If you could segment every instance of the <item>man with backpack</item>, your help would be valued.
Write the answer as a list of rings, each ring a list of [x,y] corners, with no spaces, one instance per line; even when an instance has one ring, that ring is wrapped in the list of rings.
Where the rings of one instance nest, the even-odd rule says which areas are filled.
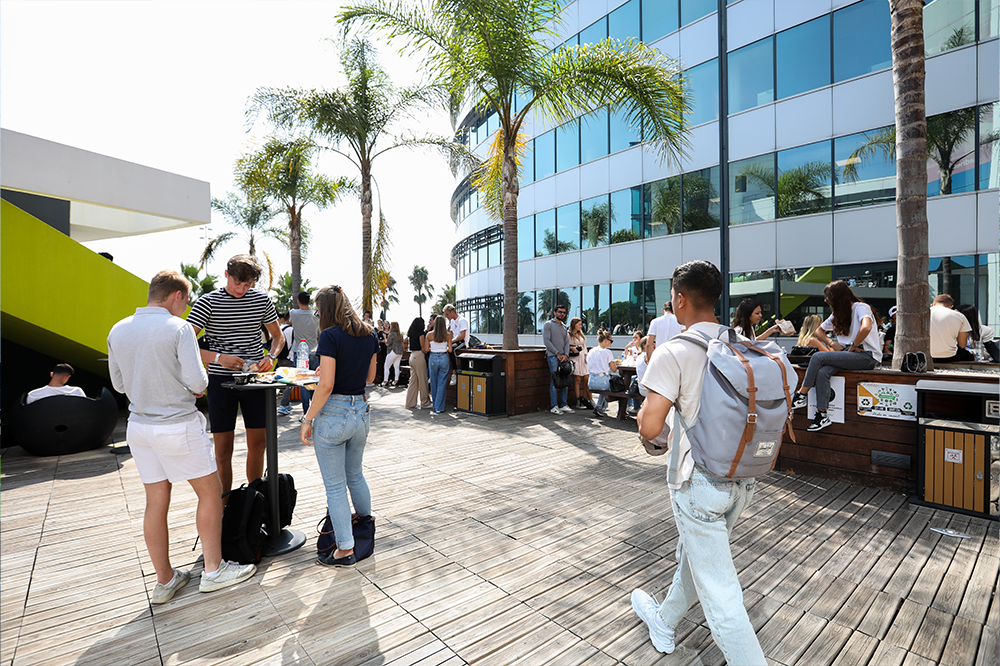
[[[677,559],[679,563],[670,588],[662,605],[641,589],[634,590],[631,597],[632,607],[648,628],[654,648],[666,654],[674,652],[674,629],[693,603],[700,601],[711,632],[729,664],[763,666],[766,661],[743,604],[743,597],[728,539],[741,513],[753,497],[755,478],[725,478],[705,472],[701,464],[696,465],[686,426],[675,432],[668,453],[668,487],[678,533]],[[702,399],[703,382],[709,359],[705,347],[684,335],[657,344],[642,382],[649,392],[638,415],[639,433],[646,440],[661,439],[669,430],[667,419],[675,407],[693,431],[702,408],[709,409]],[[689,334],[715,339],[727,331],[715,318],[714,307],[723,289],[723,276],[710,261],[690,261],[674,269],[671,292],[674,315]]]
[[[151,280],[147,306],[138,308],[135,314],[118,322],[108,335],[108,360],[111,379],[115,390],[126,394],[130,401],[127,440],[146,494],[146,505],[143,523],[144,538],[158,579],[149,601],[154,604],[166,603],[190,579],[190,571],[173,569],[170,562],[167,518],[173,483],[188,481],[198,496],[196,524],[204,555],[204,568],[199,587],[200,592],[209,592],[234,585],[253,576],[257,568],[253,564],[241,565],[224,561],[221,554],[222,491],[212,443],[206,433],[206,421],[195,405],[195,398],[205,393],[208,382],[193,329],[181,318],[187,307],[190,284],[178,271],[161,271]]]

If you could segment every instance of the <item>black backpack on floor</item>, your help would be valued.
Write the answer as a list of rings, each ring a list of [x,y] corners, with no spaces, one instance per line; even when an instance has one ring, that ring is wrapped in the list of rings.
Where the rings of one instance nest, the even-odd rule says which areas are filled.
[[[224,494],[223,498],[229,497],[223,512],[221,542],[223,559],[242,564],[259,563],[266,534],[264,525],[268,511],[268,503],[266,497],[256,489],[245,484]]]
[[[297,498],[297,490],[295,489],[293,477],[289,474],[278,473],[279,526],[272,531],[270,523],[270,511],[264,516],[264,523],[265,531],[270,535],[290,525]],[[248,486],[263,494],[270,507],[271,497],[270,498],[267,476],[252,481]]]

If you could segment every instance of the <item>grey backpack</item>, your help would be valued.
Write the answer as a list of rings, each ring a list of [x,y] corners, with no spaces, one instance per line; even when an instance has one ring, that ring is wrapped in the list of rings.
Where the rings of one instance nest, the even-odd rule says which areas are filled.
[[[695,330],[677,336],[707,349],[708,359],[701,396],[701,406],[698,418],[693,424],[687,424],[679,409],[675,409],[672,455],[670,474],[675,475],[679,464],[678,445],[681,425],[687,433],[694,461],[700,468],[714,476],[737,479],[759,476],[771,470],[776,462],[785,427],[795,442],[791,426],[791,394],[797,377],[791,364],[778,344],[769,341],[755,342],[741,338],[731,328],[723,328],[717,339]],[[789,387],[789,377],[794,383]]]

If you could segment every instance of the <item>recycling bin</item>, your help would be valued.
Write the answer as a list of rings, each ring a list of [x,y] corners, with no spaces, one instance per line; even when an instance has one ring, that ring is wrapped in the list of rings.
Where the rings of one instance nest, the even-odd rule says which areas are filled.
[[[458,361],[456,405],[458,410],[489,416],[506,415],[506,377],[503,368],[503,355],[480,353],[465,353],[456,357]]]

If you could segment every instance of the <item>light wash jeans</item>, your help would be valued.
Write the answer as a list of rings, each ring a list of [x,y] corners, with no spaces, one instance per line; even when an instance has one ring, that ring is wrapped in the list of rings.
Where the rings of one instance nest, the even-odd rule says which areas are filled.
[[[729,664],[736,666],[764,666],[766,661],[743,604],[743,595],[731,554],[730,537],[740,515],[752,500],[756,479],[729,480],[709,475],[695,467],[690,481],[683,484],[680,490],[670,490],[672,507],[679,535],[676,557],[678,564],[671,586],[659,612],[661,618],[668,627],[674,628],[694,603],[700,601],[713,637]]]
[[[589,388],[597,390],[610,390],[610,373],[595,373],[591,372],[588,384]],[[596,409],[601,412],[606,412],[608,405],[607,397],[601,393],[596,404]]]
[[[558,369],[559,363],[558,357],[547,355],[546,358],[550,372],[550,407],[566,407],[568,400],[568,387],[557,389],[554,384],[551,374],[555,373]]]
[[[815,387],[817,409],[826,411],[830,397],[830,381],[832,376],[841,370],[869,370],[875,368],[878,364],[870,353],[864,352],[830,351],[832,352],[820,352],[812,354],[803,380],[802,387]]]
[[[442,412],[445,410],[446,402],[446,394],[450,371],[450,360],[447,352],[433,352],[429,354],[428,363],[428,369],[433,407],[433,411]]]
[[[371,497],[369,488],[363,474],[362,464],[365,445],[370,426],[369,406],[363,395],[358,396],[331,394],[315,419],[313,430],[313,446],[326,490],[328,510],[337,540],[338,547],[342,550],[351,550],[354,546],[351,516],[351,506],[348,502],[347,493],[349,489],[354,511],[360,515],[371,515]]]

